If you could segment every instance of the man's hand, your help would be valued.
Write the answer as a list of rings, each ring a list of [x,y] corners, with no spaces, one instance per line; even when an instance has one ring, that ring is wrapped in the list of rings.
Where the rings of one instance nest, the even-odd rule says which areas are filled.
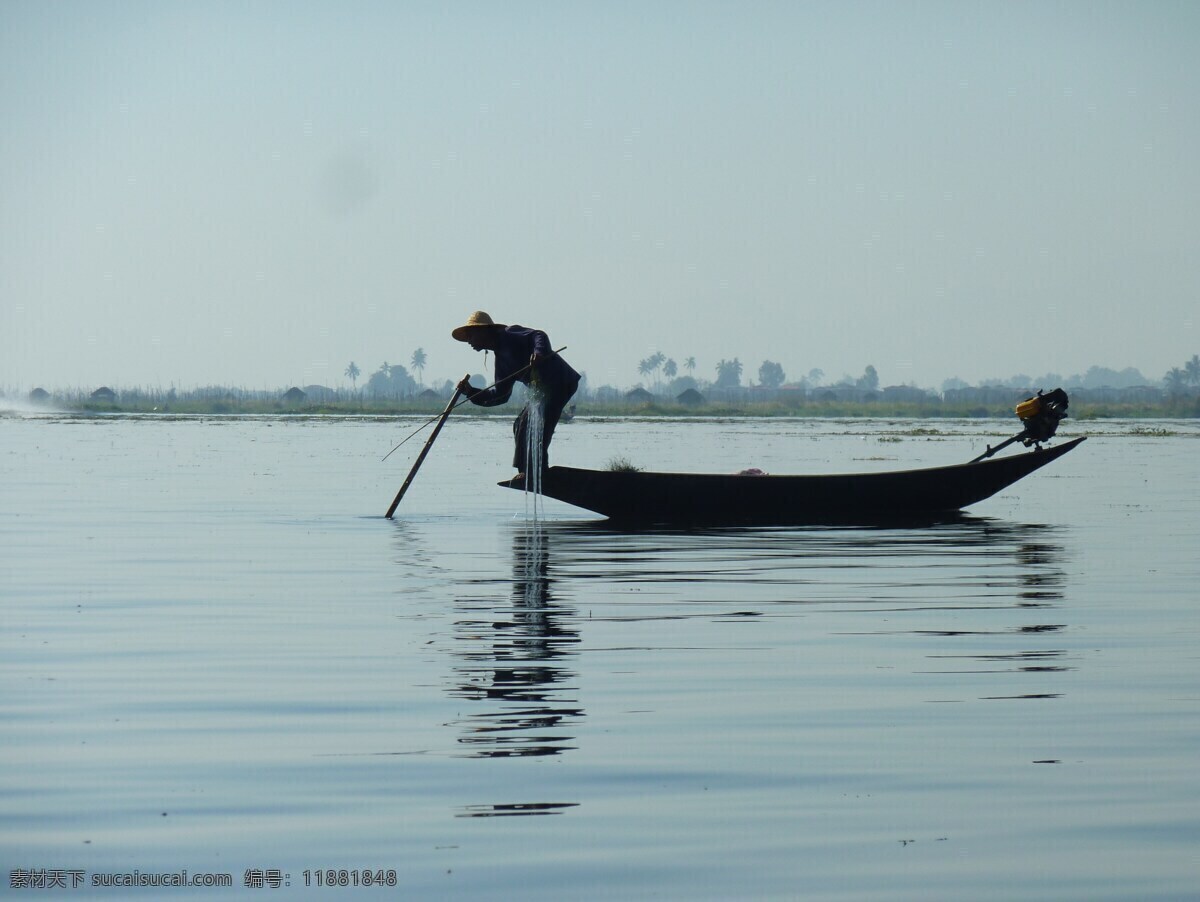
[[[475,389],[471,385],[469,376],[464,376],[457,385],[457,391],[461,394],[469,397],[475,393]]]

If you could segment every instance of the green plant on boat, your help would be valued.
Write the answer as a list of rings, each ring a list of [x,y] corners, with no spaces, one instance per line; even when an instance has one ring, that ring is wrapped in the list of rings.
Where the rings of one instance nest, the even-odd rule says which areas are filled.
[[[639,472],[642,468],[635,465],[627,458],[622,456],[618,456],[610,459],[605,466],[607,470],[615,472]]]

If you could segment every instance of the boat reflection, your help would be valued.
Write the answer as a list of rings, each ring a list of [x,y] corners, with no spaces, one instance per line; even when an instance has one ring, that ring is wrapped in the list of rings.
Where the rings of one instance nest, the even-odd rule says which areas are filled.
[[[585,714],[577,701],[577,678],[570,665],[580,640],[578,632],[571,627],[576,611],[556,598],[551,574],[551,539],[541,524],[535,522],[516,527],[512,539],[513,572],[510,592],[502,602],[492,597],[460,597],[454,606],[454,680],[449,691],[452,696],[480,703],[479,709],[452,723],[462,731],[459,740],[472,757],[494,758],[556,755],[572,748],[571,725]]]
[[[700,529],[623,531],[603,522],[575,521],[545,527],[560,560],[559,580],[713,585],[723,583],[819,586],[865,604],[895,601],[897,595],[926,601],[946,591],[965,601],[995,599],[1034,607],[1052,604],[1062,598],[1065,576],[1061,563],[1065,551],[1056,526],[1014,523],[958,514],[903,527],[743,527]],[[800,592],[771,600],[813,604],[828,599],[826,592]]]
[[[628,532],[597,523],[557,524],[550,533],[560,562],[558,580],[571,585],[577,603],[588,610],[594,623],[758,616],[770,620],[826,614],[834,617],[840,634],[929,637],[914,673],[1011,673],[1047,675],[1076,669],[1063,611],[1068,582],[1063,527],[1016,523],[960,514],[918,526],[877,528],[735,528]],[[979,692],[977,699],[1059,697],[1054,685],[1036,677],[1037,688],[1028,692]],[[1008,691],[1011,683],[994,681]]]
[[[875,653],[909,655],[909,672],[947,675],[946,684],[977,699],[1054,698],[1061,694],[1053,676],[1077,667],[1064,614],[1067,577],[1062,529],[1054,526],[1013,523],[962,515],[918,528],[736,528],[628,532],[589,522],[526,523],[513,527],[511,579],[472,584],[473,594],[459,594],[453,609],[450,695],[473,703],[450,723],[459,733],[457,742],[469,757],[490,758],[557,755],[574,748],[583,711],[578,693],[579,610],[584,610],[599,634],[636,636],[640,664],[649,667],[658,652],[675,646],[679,631],[659,628],[654,621],[754,619],[774,626],[754,636],[755,642],[796,641],[787,622],[795,618],[827,625],[831,637],[878,636]],[[949,674],[1027,674],[1023,677],[984,677],[965,684]],[[916,644],[889,642],[888,636],[916,638]],[[491,595],[478,589],[489,585],[504,587]]]

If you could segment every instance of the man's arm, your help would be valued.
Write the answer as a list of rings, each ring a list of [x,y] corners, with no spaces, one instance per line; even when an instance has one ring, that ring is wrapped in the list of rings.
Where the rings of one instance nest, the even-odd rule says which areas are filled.
[[[513,390],[514,377],[522,372],[524,367],[512,370],[508,355],[496,353],[495,380],[492,386],[481,389],[474,389],[466,376],[459,384],[459,388],[468,399],[477,406],[490,407],[502,405],[510,400]]]
[[[464,377],[457,386],[459,391],[472,403],[478,406],[489,407],[496,406],[506,403],[511,396],[512,390],[511,380],[485,389],[476,389],[472,386],[468,377]]]

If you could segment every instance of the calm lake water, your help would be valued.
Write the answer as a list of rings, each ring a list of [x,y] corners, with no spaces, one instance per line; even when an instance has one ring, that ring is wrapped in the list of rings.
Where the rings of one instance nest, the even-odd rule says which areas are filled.
[[[603,529],[587,513],[494,486],[511,473],[509,419],[451,419],[392,522],[381,518],[419,450],[421,437],[380,460],[419,420],[29,416],[0,414],[0,860],[13,872],[78,871],[87,888],[26,891],[31,897],[81,897],[99,874],[229,873],[233,888],[107,889],[109,898],[229,897],[551,899],[1197,899],[1200,877],[1200,423],[1171,421],[1063,424],[1062,437],[1090,434],[1086,444],[950,524],[921,529],[748,529],[624,534]],[[1017,421],[579,420],[558,430],[552,461],[597,468],[620,455],[647,469],[794,472],[875,470],[963,462],[1017,429]],[[396,887],[319,888],[328,870],[395,872]],[[246,877],[288,884],[289,888],[248,890]]]

